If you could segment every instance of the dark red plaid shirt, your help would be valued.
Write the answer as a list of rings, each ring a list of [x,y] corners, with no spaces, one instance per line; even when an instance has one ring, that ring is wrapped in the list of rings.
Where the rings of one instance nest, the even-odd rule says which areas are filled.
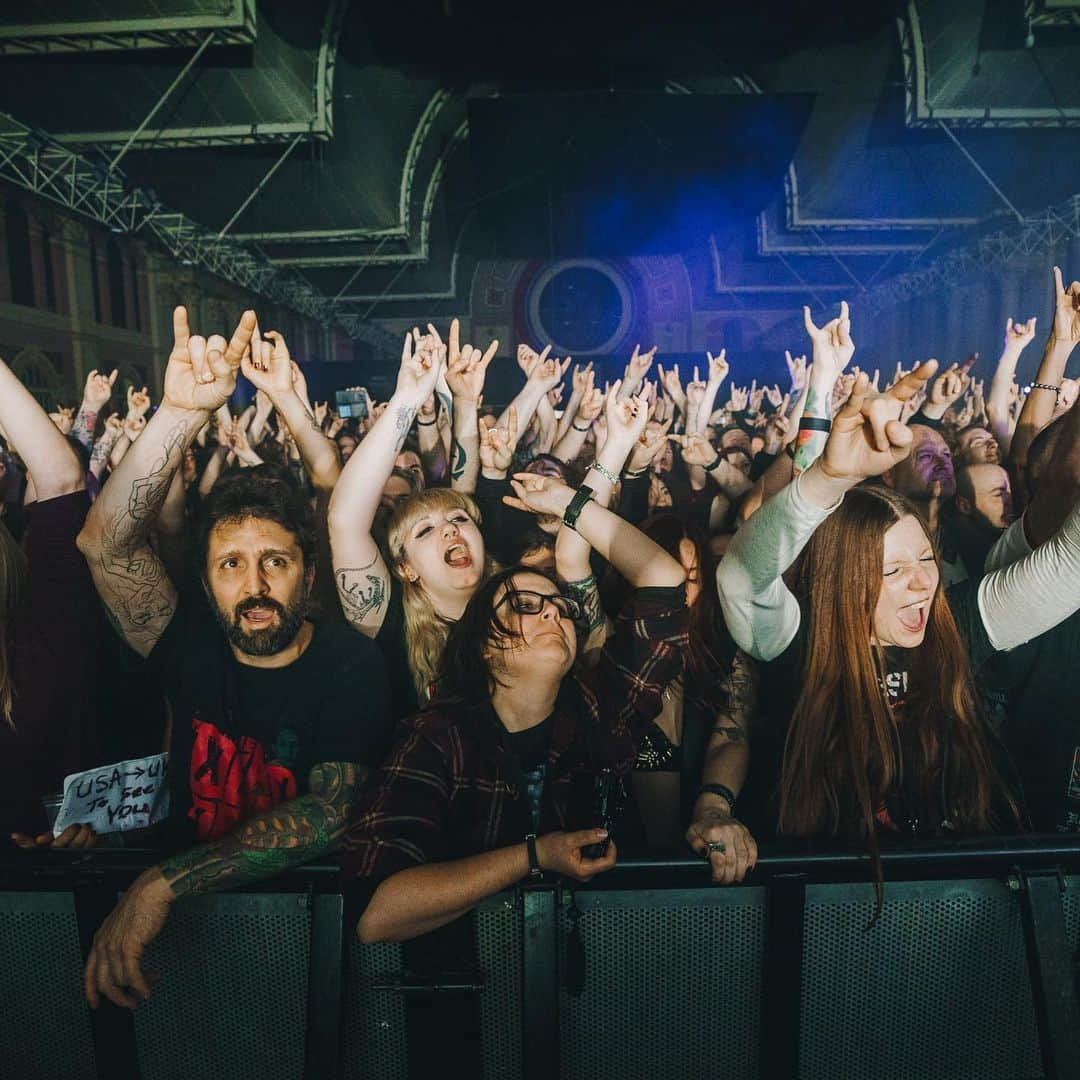
[[[367,899],[378,882],[399,871],[425,863],[451,860],[519,843],[531,829],[528,800],[502,739],[504,729],[489,701],[475,706],[436,705],[405,720],[397,743],[357,805],[343,844],[342,863],[345,879],[365,878]],[[566,828],[571,774],[579,769],[605,767],[624,774],[631,768],[643,730],[662,711],[662,692],[682,671],[688,621],[684,587],[638,589],[594,668],[576,668],[564,680],[556,702],[540,815],[540,833]]]

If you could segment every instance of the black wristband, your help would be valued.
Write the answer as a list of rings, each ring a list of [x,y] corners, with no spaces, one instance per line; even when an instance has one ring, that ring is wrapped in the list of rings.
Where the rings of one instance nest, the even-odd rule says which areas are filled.
[[[593,499],[594,489],[583,483],[577,490],[567,507],[563,516],[563,523],[569,528],[576,531],[576,522],[584,506]]]
[[[539,863],[536,847],[536,834],[530,833],[525,836],[529,866],[529,872],[530,878],[538,878],[542,876],[543,871]]]
[[[831,421],[827,419],[804,415],[800,420],[799,425],[799,430],[814,431],[827,433],[831,433]]]
[[[572,428],[580,433],[587,433],[590,429],[592,425],[589,423],[584,427],[580,427],[575,423],[572,422]]]
[[[423,421],[419,419],[415,421],[418,426],[432,426],[438,422],[436,417],[436,419],[431,421]]]
[[[717,783],[707,783],[700,786],[697,793],[698,797],[703,794],[712,794],[723,798],[727,801],[731,815],[734,815],[736,802],[736,796],[732,790],[725,785]]]
[[[722,454],[717,453],[712,462],[704,466],[705,471],[710,473],[714,470],[725,460]]]

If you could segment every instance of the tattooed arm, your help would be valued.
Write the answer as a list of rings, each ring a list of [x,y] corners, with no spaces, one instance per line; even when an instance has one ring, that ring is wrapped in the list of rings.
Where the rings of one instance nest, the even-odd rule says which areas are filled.
[[[710,859],[713,882],[726,884],[742,880],[757,859],[757,846],[749,831],[735,818],[732,800],[737,797],[746,776],[749,760],[747,738],[757,699],[757,670],[752,660],[739,650],[725,683],[728,696],[728,709],[718,714],[707,746],[702,773],[702,785],[713,785],[731,792],[732,799],[715,791],[702,792],[695,803],[692,820],[687,832],[687,840],[696,852]]]
[[[141,874],[96,932],[84,975],[84,987],[91,1006],[96,1007],[102,994],[120,1006],[131,1008],[151,994],[140,964],[142,953],[164,926],[172,904],[177,898],[253,884],[336,850],[362,779],[360,766],[349,763],[320,763],[309,774],[309,793],[247,820],[226,837],[179,854]]]
[[[174,344],[166,370],[163,402],[135,443],[130,448],[93,505],[77,543],[86,557],[98,591],[124,640],[141,656],[148,656],[170,622],[175,611],[177,593],[149,542],[150,531],[165,501],[174,474],[186,450],[214,410],[224,403],[232,392],[240,360],[251,339],[255,314],[246,311],[230,342],[215,334],[209,340],[190,334],[186,310],[179,306],[174,313]]]
[[[806,400],[796,439],[793,471],[796,476],[805,471],[820,456],[828,439],[833,387],[851,360],[855,347],[850,335],[851,327],[848,306],[845,300],[841,305],[839,317],[819,328],[813,322],[809,308],[804,308],[804,324],[813,344],[813,357]]]
[[[362,782],[362,767],[349,763],[322,763],[313,767],[309,775],[309,793],[247,820],[221,840],[199,846],[169,859],[157,868],[170,887],[174,898],[256,883],[280,872],[336,850],[343,835],[351,806]]]
[[[170,622],[176,608],[176,591],[148,540],[185,451],[203,422],[200,415],[163,404],[151,419],[142,436],[132,445],[93,505],[77,543],[87,559],[97,589],[119,632],[130,646],[143,657],[148,656]]]
[[[591,573],[586,577],[579,580],[565,582],[564,586],[568,595],[575,599],[581,604],[583,616],[578,625],[580,645],[577,654],[590,666],[598,660],[603,646],[613,629],[612,625],[602,607],[598,586],[595,576]]]
[[[389,572],[371,532],[384,487],[419,409],[433,391],[441,360],[438,350],[423,339],[414,357],[412,336],[407,334],[396,390],[388,405],[346,463],[329,504],[329,529],[335,580],[346,619],[359,631],[374,638],[383,624],[389,597]]]
[[[100,479],[108,464],[113,450],[123,433],[123,425],[120,417],[116,415],[109,418],[101,435],[94,444],[91,455],[89,468],[92,473]]]

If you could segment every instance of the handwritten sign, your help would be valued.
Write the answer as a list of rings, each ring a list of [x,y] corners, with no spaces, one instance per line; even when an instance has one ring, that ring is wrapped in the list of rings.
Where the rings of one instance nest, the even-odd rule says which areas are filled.
[[[163,821],[169,812],[169,795],[167,781],[168,753],[129,760],[69,775],[65,778],[63,800],[53,828],[55,837],[72,824],[87,823],[99,834],[142,828]]]

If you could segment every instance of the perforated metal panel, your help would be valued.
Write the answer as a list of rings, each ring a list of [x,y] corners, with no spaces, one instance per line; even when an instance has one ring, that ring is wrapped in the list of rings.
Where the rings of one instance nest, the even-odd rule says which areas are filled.
[[[1017,1080],[1042,1076],[1018,897],[997,881],[959,881],[950,883],[886,883],[883,915],[873,929],[867,929],[873,910],[873,889],[869,884],[816,886],[807,888],[801,1022],[800,1075],[805,1080]]]
[[[580,998],[561,994],[561,1075],[567,1080],[684,1080],[757,1078],[757,1070],[766,908],[763,888],[701,891],[578,893],[576,903],[581,912],[580,929],[586,953],[586,982]],[[563,911],[563,950],[569,924]]]
[[[403,970],[402,947],[396,944],[363,945],[351,933],[344,990],[344,1075],[347,1080],[406,1080],[408,1069],[404,998],[394,991],[373,989],[373,984],[386,981]]]
[[[96,1075],[88,1012],[82,993],[82,960],[72,894],[14,892],[0,895],[0,1074],[24,1080],[92,1080]]]
[[[232,1080],[299,1080],[303,1077],[310,927],[307,897],[296,894],[219,896],[186,899],[175,906],[163,932],[147,951],[144,970],[160,970],[163,976],[150,1001],[136,1009],[135,1022],[141,1073],[156,1080],[189,1080],[193,1077],[227,1077]]]
[[[1080,947],[1080,876],[1066,878],[1066,890],[1063,900],[1065,923],[1067,937],[1074,954],[1074,962],[1080,963],[1080,956],[1076,955]]]
[[[479,996],[484,1076],[487,1080],[515,1080],[522,1072],[521,1024],[522,1020],[521,985],[521,910],[512,895],[506,894],[494,898],[476,910],[477,965],[484,978],[484,987]]]

